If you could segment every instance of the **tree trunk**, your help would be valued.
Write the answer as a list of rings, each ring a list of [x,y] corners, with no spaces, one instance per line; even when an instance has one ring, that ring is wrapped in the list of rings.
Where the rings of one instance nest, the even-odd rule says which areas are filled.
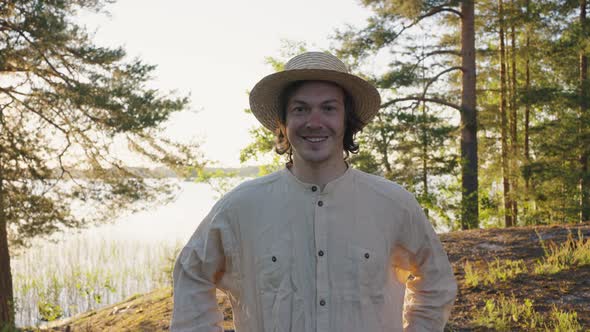
[[[14,302],[10,258],[8,245],[7,226],[7,222],[5,210],[5,201],[6,201],[4,188],[3,171],[2,148],[0,145],[0,331],[9,330],[9,332],[14,325]],[[0,122],[2,122],[2,110],[0,110]]]
[[[422,180],[424,188],[423,196],[428,199],[429,190],[428,185],[428,144],[429,144],[428,140],[426,110],[426,102],[422,102],[422,114],[423,118],[422,123]],[[429,211],[427,207],[424,211],[427,217],[429,217]],[[431,221],[435,227],[436,225],[432,219]]]
[[[511,181],[510,185],[511,191],[511,211],[510,209],[513,225],[517,225],[518,221],[517,217],[518,213],[517,201],[518,185],[518,160],[517,156],[519,155],[517,129],[517,112],[518,108],[517,101],[516,56],[517,50],[516,46],[515,29],[514,23],[512,23],[510,32],[511,42],[511,69],[512,73],[511,78],[511,94],[510,133],[511,145],[510,149],[511,153],[510,163]],[[511,7],[512,17],[516,16],[516,5],[514,4],[514,0],[511,0]]]
[[[474,23],[474,0],[466,0],[461,2],[461,53],[463,74],[462,81],[461,120],[462,127],[461,134],[461,159],[463,163],[462,172],[462,202],[461,229],[477,228],[479,226],[478,213],[478,168],[477,135],[476,90],[475,36]]]
[[[0,291],[0,331],[7,327],[12,327],[14,323],[14,317],[13,294],[10,260],[7,237],[7,224],[3,214],[0,214]]]
[[[505,227],[509,227],[513,226],[513,220],[511,214],[512,205],[510,195],[510,175],[508,159],[507,129],[508,125],[507,123],[506,82],[506,57],[504,27],[503,0],[498,0],[499,23],[500,53],[500,80],[501,84],[500,95],[500,110],[499,108],[501,119],[501,157],[504,195],[504,203]]]
[[[380,134],[382,139],[382,143],[378,145],[381,147],[382,163],[384,165],[385,169],[385,178],[392,180],[392,174],[393,173],[391,165],[389,162],[388,151],[388,147],[389,141],[388,143],[386,132],[385,134],[384,129],[380,129]]]
[[[527,26],[525,31],[526,35],[525,70],[525,85],[524,89],[527,96],[525,104],[525,112],[524,135],[524,156],[527,167],[531,166],[530,165],[529,129],[530,123],[530,104],[529,100],[530,84],[530,27]],[[525,207],[523,210],[524,215],[527,220],[528,209],[527,211],[530,198],[530,175],[527,171],[525,178]],[[526,13],[528,21],[530,14],[530,0],[526,0]]]
[[[580,53],[579,69],[580,67],[580,106],[579,125],[580,149],[581,149],[579,158],[580,166],[579,188],[580,192],[580,222],[582,222],[590,220],[590,174],[588,166],[588,160],[590,152],[588,146],[590,143],[587,138],[588,132],[588,121],[590,121],[590,117],[588,114],[588,91],[589,85],[587,80],[588,60],[584,50]],[[586,12],[587,0],[580,0],[580,22],[583,28],[586,27]]]

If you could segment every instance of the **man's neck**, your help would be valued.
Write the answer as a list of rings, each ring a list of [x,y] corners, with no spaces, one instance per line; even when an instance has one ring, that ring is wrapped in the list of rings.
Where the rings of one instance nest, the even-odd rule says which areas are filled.
[[[293,164],[290,169],[293,175],[303,182],[308,183],[318,184],[322,190],[327,183],[339,177],[346,172],[348,166],[344,160],[341,160],[326,164],[312,164],[294,159]]]

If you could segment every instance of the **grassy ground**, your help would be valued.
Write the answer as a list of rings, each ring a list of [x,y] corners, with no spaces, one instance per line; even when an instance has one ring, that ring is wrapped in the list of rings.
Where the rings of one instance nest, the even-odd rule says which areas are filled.
[[[459,294],[447,330],[452,331],[576,331],[590,331],[590,265],[582,264],[586,250],[590,248],[590,223],[574,225],[478,230],[441,234],[441,239],[452,263],[459,285]],[[116,305],[83,314],[66,321],[57,322],[47,330],[54,331],[168,331],[172,305],[170,288],[134,297]],[[223,293],[218,293],[219,306],[224,310],[225,321],[224,328],[228,330],[233,329],[231,309]],[[471,268],[470,273],[466,274],[466,262]],[[558,272],[547,267],[557,267]],[[586,238],[580,240],[578,233]]]
[[[583,241],[588,247],[590,235],[590,223],[564,226],[524,227],[500,229],[477,230],[444,234],[441,239],[452,263],[459,285],[459,293],[451,318],[447,327],[451,330],[464,331],[487,330],[473,322],[485,309],[485,300],[504,298],[513,298],[521,304],[528,300],[532,302],[532,309],[543,317],[545,321],[549,320],[554,307],[564,312],[576,312],[578,320],[583,331],[590,331],[590,265],[583,265],[572,262],[562,265],[563,269],[553,274],[539,274],[534,272],[536,265],[547,260],[543,244],[549,252],[551,248],[560,248],[580,246]],[[480,283],[476,286],[469,286],[466,282],[465,263],[469,261],[479,270],[488,276],[493,274],[493,267],[496,259],[501,262],[522,260],[525,271],[503,280],[499,280],[491,284]],[[504,329],[498,327],[490,330],[524,331],[531,330],[547,330],[542,327],[534,328],[521,326],[516,322]],[[578,230],[585,238],[582,242],[578,238]],[[575,239],[574,243],[567,240],[570,235]],[[520,322],[524,321],[527,317],[520,317]]]
[[[57,321],[41,329],[41,331],[114,331],[120,332],[155,331],[168,331],[172,312],[172,289],[161,289],[144,295],[136,295],[120,303],[98,310],[88,312],[66,320]],[[231,309],[229,302],[225,295],[219,291],[218,296],[219,307],[224,308],[225,314],[225,321],[223,327],[227,330],[233,329]]]

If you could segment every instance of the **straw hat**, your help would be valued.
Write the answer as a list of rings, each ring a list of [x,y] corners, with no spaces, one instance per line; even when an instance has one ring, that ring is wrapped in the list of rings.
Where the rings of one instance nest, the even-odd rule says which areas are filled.
[[[376,88],[371,84],[359,77],[349,73],[344,63],[333,55],[321,52],[308,52],[296,56],[287,62],[284,71],[271,74],[260,80],[251,91],[249,98],[251,110],[255,116],[265,127],[274,132],[278,126],[281,109],[280,98],[282,91],[293,82],[304,80],[317,80],[333,82],[346,90],[353,100],[355,112],[364,126],[375,116],[380,107],[380,95]]]

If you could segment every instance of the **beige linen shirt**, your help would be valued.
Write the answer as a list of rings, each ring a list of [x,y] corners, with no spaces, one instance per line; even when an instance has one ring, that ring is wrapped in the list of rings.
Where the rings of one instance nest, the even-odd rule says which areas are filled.
[[[179,256],[174,269],[174,306],[171,330],[177,332],[193,331],[206,332],[223,331],[220,324],[223,319],[214,294],[217,287],[227,293],[233,308],[236,332],[312,332],[442,331],[447,320],[457,292],[456,283],[450,264],[438,238],[419,205],[412,195],[393,182],[349,168],[343,175],[327,184],[323,190],[313,184],[302,183],[286,168],[267,176],[245,182],[223,197],[201,223]]]

